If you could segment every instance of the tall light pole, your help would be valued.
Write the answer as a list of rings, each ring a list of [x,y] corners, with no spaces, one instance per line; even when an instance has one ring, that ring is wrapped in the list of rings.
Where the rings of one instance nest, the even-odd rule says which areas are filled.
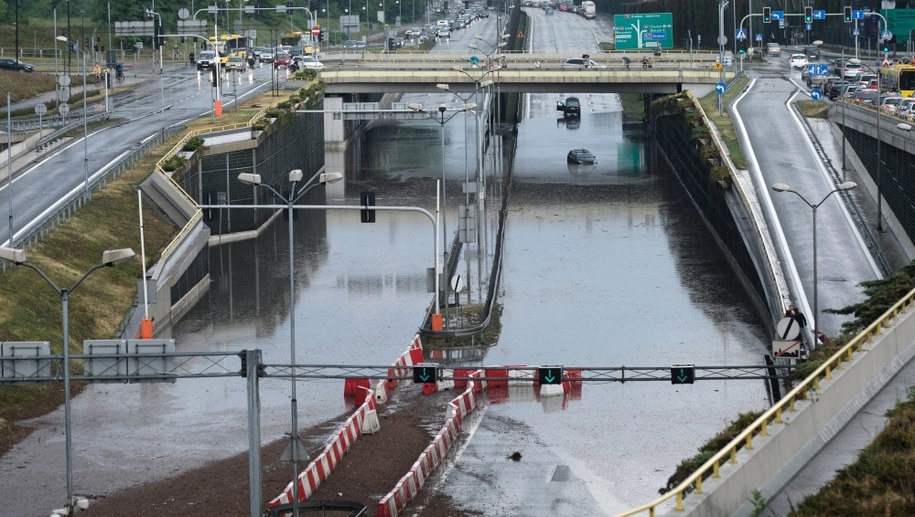
[[[63,364],[65,399],[65,440],[66,462],[66,481],[67,497],[66,512],[54,511],[58,515],[71,515],[75,503],[81,509],[88,507],[88,502],[84,498],[74,502],[73,489],[71,419],[70,400],[69,345],[68,310],[70,294],[80,286],[86,278],[94,272],[104,267],[110,267],[131,260],[135,255],[134,250],[127,248],[103,251],[101,263],[92,267],[87,271],[69,288],[61,288],[38,267],[26,262],[26,254],[24,250],[5,247],[0,247],[0,258],[35,271],[60,297],[62,306],[63,334],[62,338],[63,346]]]
[[[12,182],[13,177],[12,164],[12,136],[11,113],[11,92],[3,86],[0,86],[6,93],[7,115],[7,138],[8,172],[8,193],[9,215],[9,234],[8,241],[11,247],[14,243],[13,238],[14,234],[13,229],[13,210],[12,201],[13,197]]]
[[[87,81],[86,56],[85,49],[81,49],[76,43],[64,36],[57,36],[55,40],[66,42],[68,46],[77,50],[81,53],[83,62],[83,118],[84,140],[84,197],[88,200],[92,197],[89,188],[89,172],[88,149],[87,110]]]
[[[465,103],[460,110],[452,110],[451,115],[446,117],[446,114],[449,110],[445,104],[440,104],[437,109],[437,113],[424,110],[423,104],[417,103],[408,103],[407,108],[411,110],[429,114],[431,119],[439,123],[441,127],[441,153],[442,175],[441,195],[442,203],[442,236],[443,248],[442,252],[445,271],[448,271],[448,256],[449,252],[447,226],[445,217],[447,204],[446,194],[447,186],[446,180],[445,151],[445,136],[444,127],[446,123],[459,113],[476,110],[477,105],[474,103]],[[447,306],[449,283],[447,278],[443,284],[445,306]],[[431,330],[442,330],[434,328]]]
[[[295,169],[289,172],[288,179],[290,183],[289,197],[282,195],[269,184],[262,183],[260,174],[242,173],[238,175],[238,180],[247,184],[264,186],[280,199],[286,203],[288,215],[288,241],[290,308],[289,320],[290,324],[290,366],[292,370],[291,381],[291,429],[289,450],[293,467],[293,516],[298,517],[299,513],[298,480],[298,465],[300,449],[304,452],[298,433],[297,406],[295,366],[297,364],[295,330],[295,300],[293,228],[294,214],[294,205],[313,187],[338,181],[344,177],[338,172],[315,174],[296,192],[297,183],[301,181],[303,176],[302,170]],[[313,184],[315,180],[319,181]]]
[[[848,191],[857,187],[857,184],[851,181],[842,183],[836,188],[825,195],[818,203],[814,204],[810,202],[802,195],[796,191],[791,189],[789,185],[782,183],[776,183],[770,186],[775,192],[789,192],[794,194],[812,209],[812,222],[813,234],[812,238],[813,262],[813,313],[812,324],[814,340],[814,346],[818,345],[819,334],[817,331],[817,324],[819,315],[818,310],[818,283],[817,260],[817,222],[816,218],[817,210],[832,194],[842,191]]]

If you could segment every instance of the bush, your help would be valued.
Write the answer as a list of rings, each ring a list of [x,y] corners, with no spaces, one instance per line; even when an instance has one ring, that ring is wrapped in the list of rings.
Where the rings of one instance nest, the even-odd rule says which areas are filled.
[[[177,155],[173,155],[164,161],[162,165],[162,169],[167,172],[173,172],[178,170],[185,165],[186,161],[183,157]]]
[[[186,152],[193,152],[202,147],[204,143],[203,139],[199,137],[193,137],[187,141],[184,145],[182,150]]]

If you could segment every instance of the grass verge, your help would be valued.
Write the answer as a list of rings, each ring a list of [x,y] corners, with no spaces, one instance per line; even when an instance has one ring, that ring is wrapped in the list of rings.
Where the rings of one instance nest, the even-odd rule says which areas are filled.
[[[731,118],[727,110],[723,109],[719,116],[718,109],[718,95],[713,92],[699,99],[700,104],[710,121],[714,123],[724,144],[727,148],[731,159],[737,169],[746,169],[747,165],[745,156],[739,144]],[[749,80],[743,76],[732,84],[722,98],[722,105],[727,107],[743,90]]]
[[[798,108],[802,115],[809,118],[826,118],[829,108],[829,104],[823,101],[805,100],[799,100],[797,103]]]

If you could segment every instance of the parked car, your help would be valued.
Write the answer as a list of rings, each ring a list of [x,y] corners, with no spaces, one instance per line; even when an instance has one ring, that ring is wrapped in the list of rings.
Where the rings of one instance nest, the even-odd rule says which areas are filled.
[[[769,55],[781,55],[781,48],[779,44],[774,42],[766,43],[766,53]]]
[[[606,65],[600,64],[586,56],[582,58],[574,58],[566,59],[563,64],[563,68],[570,69],[602,69],[607,68]]]
[[[27,72],[31,73],[34,69],[33,65],[21,62],[20,60],[12,58],[0,58],[0,69],[18,71],[23,72]]]
[[[567,162],[571,164],[583,164],[592,165],[597,163],[597,159],[589,150],[582,148],[570,150],[567,156]]]
[[[792,54],[789,60],[789,64],[792,68],[799,69],[806,67],[808,63],[807,57],[803,54]]]
[[[247,67],[245,60],[241,56],[237,55],[233,55],[228,58],[225,68],[228,71],[236,70],[237,71],[244,71]]]
[[[576,97],[569,97],[562,101],[557,101],[557,111],[562,111],[564,117],[577,117],[581,115],[581,107],[580,100]]]

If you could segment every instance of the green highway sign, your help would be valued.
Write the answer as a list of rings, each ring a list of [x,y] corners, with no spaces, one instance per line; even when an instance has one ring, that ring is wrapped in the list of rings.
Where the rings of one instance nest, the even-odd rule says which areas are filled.
[[[614,25],[613,29],[614,41],[614,49],[619,50],[633,50],[659,47],[669,49],[674,46],[674,39],[672,19],[672,13],[643,13],[641,14],[619,14],[614,16]]]
[[[555,366],[553,367],[542,367],[538,368],[538,376],[539,384],[544,385],[558,385],[562,383],[562,377],[563,369],[559,366]]]
[[[437,365],[421,364],[413,367],[413,382],[418,384],[435,383],[438,377],[437,372]]]
[[[671,368],[671,384],[693,384],[695,380],[695,365],[673,365]]]
[[[895,36],[897,44],[907,44],[912,30],[915,29],[915,9],[884,9],[880,12],[886,17],[888,31]]]

